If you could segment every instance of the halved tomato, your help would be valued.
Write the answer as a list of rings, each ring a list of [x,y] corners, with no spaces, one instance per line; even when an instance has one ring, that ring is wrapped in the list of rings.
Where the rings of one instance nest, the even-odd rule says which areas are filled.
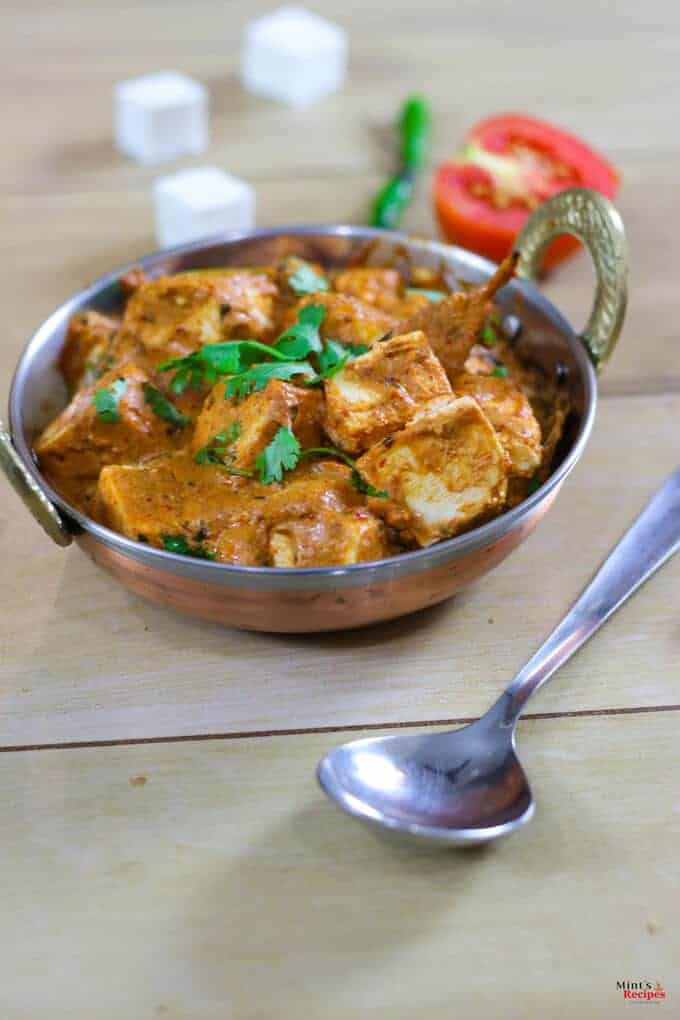
[[[610,198],[614,197],[620,180],[618,172],[610,163],[579,139],[548,123],[522,115],[504,114],[481,121],[470,130],[460,154],[436,168],[434,180],[434,204],[441,231],[448,240],[499,262],[511,251],[515,239],[533,209],[544,200],[564,189],[576,186],[594,188]],[[558,239],[547,249],[543,265],[548,269],[578,249],[579,241],[566,235]]]

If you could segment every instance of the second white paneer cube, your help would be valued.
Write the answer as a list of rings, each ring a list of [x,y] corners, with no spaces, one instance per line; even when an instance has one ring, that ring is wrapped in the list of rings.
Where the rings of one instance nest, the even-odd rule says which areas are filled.
[[[154,201],[157,237],[160,245],[164,247],[185,243],[222,232],[239,232],[253,228],[255,217],[255,191],[246,181],[227,174],[218,168],[204,167],[184,171],[158,180],[154,185]]]
[[[345,31],[338,26],[301,7],[285,6],[250,23],[245,32],[241,57],[241,77],[244,87],[254,93],[296,107],[302,108],[339,89],[345,79],[347,59],[347,37]]]
[[[151,164],[176,159],[186,155],[199,154],[206,149],[208,138],[208,92],[200,83],[184,75],[173,72],[160,72],[121,82],[116,86],[114,96],[115,142],[121,151],[142,163]]]

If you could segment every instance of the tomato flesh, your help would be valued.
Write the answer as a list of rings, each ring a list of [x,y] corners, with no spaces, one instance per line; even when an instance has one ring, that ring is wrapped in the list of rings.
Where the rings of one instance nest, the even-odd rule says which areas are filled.
[[[619,183],[618,173],[607,161],[578,139],[556,127],[529,117],[514,115],[503,115],[482,121],[471,129],[461,152],[457,157],[440,165],[434,176],[434,206],[442,232],[448,240],[499,262],[511,251],[516,237],[534,208],[543,201],[562,190],[575,186],[594,188],[610,198],[614,197]],[[548,269],[578,249],[580,244],[574,237],[564,236],[552,243],[544,256],[543,268]]]

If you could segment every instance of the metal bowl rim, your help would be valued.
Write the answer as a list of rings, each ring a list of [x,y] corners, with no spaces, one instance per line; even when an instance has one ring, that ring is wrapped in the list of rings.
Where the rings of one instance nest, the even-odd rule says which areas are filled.
[[[46,342],[57,324],[133,268],[151,269],[169,256],[198,254],[212,246],[285,236],[347,237],[362,240],[383,240],[411,251],[433,254],[447,260],[457,254],[471,268],[488,275],[495,269],[493,262],[459,247],[376,228],[337,224],[308,224],[267,228],[231,234],[217,234],[192,243],[159,250],[106,273],[62,303],[33,334],[20,355],[11,384],[9,399],[9,422],[13,443],[27,471],[78,533],[85,532],[126,557],[173,574],[229,586],[271,590],[324,590],[386,581],[427,570],[489,546],[503,538],[561,484],[580,457],[592,430],[597,400],[597,382],[594,368],[583,344],[563,315],[532,283],[517,278],[507,286],[522,294],[531,304],[554,322],[568,343],[583,377],[586,404],[578,432],[565,459],[538,490],[517,506],[482,526],[422,549],[401,553],[389,558],[343,566],[292,568],[238,566],[194,559],[136,542],[99,524],[66,503],[40,474],[24,435],[21,406],[28,368],[35,352]]]

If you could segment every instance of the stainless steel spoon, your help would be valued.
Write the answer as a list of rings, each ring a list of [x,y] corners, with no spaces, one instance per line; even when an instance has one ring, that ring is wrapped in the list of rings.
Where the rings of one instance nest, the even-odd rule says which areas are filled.
[[[680,469],[667,480],[601,566],[598,572],[566,616],[484,716],[459,730],[423,735],[399,735],[354,741],[334,749],[320,762],[317,773],[322,789],[345,810],[360,819],[425,840],[455,845],[468,845],[488,841],[511,832],[530,820],[535,810],[530,787],[515,750],[515,725],[530,696],[558,670],[654,571],[680,548]]]

